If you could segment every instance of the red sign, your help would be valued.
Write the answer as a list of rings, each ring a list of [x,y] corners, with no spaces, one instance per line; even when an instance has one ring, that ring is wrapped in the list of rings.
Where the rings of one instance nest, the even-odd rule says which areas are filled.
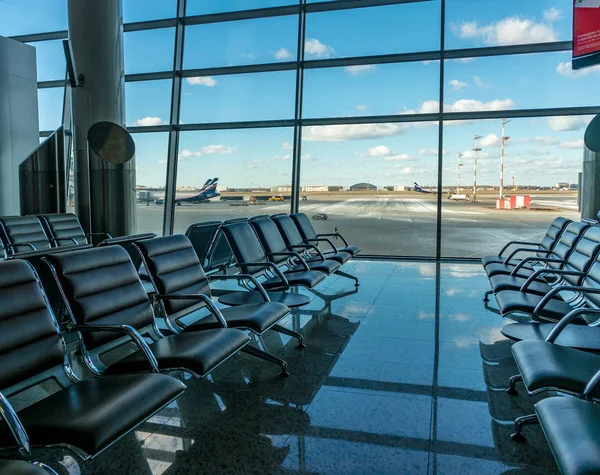
[[[587,55],[600,52],[600,0],[574,0],[574,13],[573,18],[574,22],[573,33],[573,57],[576,58]]]

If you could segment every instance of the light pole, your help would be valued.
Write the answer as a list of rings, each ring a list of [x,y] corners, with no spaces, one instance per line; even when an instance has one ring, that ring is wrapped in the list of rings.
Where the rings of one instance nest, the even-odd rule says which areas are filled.
[[[474,139],[475,141],[475,146],[473,150],[474,152],[474,173],[473,194],[473,202],[477,202],[477,180],[476,182],[477,174],[477,155],[478,151],[481,151],[482,149],[478,147],[478,140],[483,137],[479,135],[475,135]]]
[[[457,166],[458,170],[457,187],[457,194],[460,194],[460,170],[463,165],[463,164],[460,163],[460,159],[463,155],[463,153],[458,153],[458,159]]]
[[[504,173],[504,154],[505,142],[511,138],[509,136],[505,136],[505,125],[511,121],[504,119],[502,121],[502,129],[501,152],[500,176],[499,199],[502,200],[503,198],[503,193],[504,187],[503,183]]]

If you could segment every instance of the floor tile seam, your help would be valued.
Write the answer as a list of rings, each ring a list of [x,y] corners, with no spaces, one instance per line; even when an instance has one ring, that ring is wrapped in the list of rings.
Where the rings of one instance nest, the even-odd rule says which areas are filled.
[[[370,396],[377,397],[397,399],[420,399],[424,397],[430,397],[428,392],[424,393],[414,392],[395,393],[391,391],[372,389],[364,389],[348,387],[332,386],[323,385],[322,388],[325,392],[338,392],[345,393],[360,394],[366,397]],[[429,385],[421,385],[425,387]]]

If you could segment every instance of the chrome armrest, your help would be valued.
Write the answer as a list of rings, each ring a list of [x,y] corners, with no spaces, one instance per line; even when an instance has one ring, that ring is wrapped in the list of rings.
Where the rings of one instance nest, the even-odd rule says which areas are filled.
[[[14,248],[18,247],[19,246],[27,246],[32,250],[34,251],[37,250],[37,249],[34,244],[27,242],[23,243],[19,243],[11,244],[7,244],[6,247],[12,250],[14,254]]]
[[[108,324],[103,325],[93,324],[78,325],[78,324],[69,323],[66,328],[68,332],[72,331],[85,332],[100,332],[105,331],[123,333],[131,337],[131,338],[148,361],[151,367],[154,372],[159,372],[158,362],[157,361],[149,346],[137,330],[130,325]]]
[[[328,233],[326,234],[318,234],[317,237],[330,237],[339,238],[343,241],[345,246],[348,246],[348,243],[344,237],[339,233]]]
[[[315,238],[311,239],[307,239],[304,241],[309,242],[327,242],[336,253],[338,252],[338,250],[331,240],[326,238]]]
[[[593,399],[592,393],[593,393],[596,388],[596,387],[600,381],[600,369],[590,380],[587,384],[582,395],[582,399],[591,400]]]
[[[532,274],[521,287],[519,291],[524,291],[528,288],[538,275],[552,274],[559,275],[573,275],[584,276],[585,274],[584,272],[565,270],[557,269],[551,270],[553,269],[539,269]]]
[[[14,410],[6,397],[0,392],[0,414],[4,420],[6,422],[11,433],[15,439],[18,447],[19,452],[25,452],[26,454],[30,454],[30,449],[29,438],[17,414]]]
[[[310,271],[310,269],[303,258],[300,255],[300,254],[294,251],[287,251],[283,252],[267,253],[267,257],[280,255],[285,256],[290,256],[295,257],[299,260],[299,264],[302,265],[305,271]]]
[[[600,309],[584,308],[579,308],[570,312],[561,319],[553,328],[547,337],[545,341],[550,343],[554,343],[556,339],[559,335],[570,323],[583,314],[589,314],[600,315]]]
[[[278,277],[282,282],[285,290],[289,289],[289,283],[286,277],[281,271],[278,266],[271,262],[244,262],[242,263],[238,262],[238,266],[261,267],[268,267],[272,269],[276,273]]]
[[[526,264],[530,262],[546,262],[565,263],[566,260],[547,257],[528,257],[521,260],[513,270],[510,275],[515,276],[522,267]]]
[[[546,304],[557,294],[562,291],[571,291],[583,293],[600,294],[600,288],[596,289],[581,286],[563,285],[554,288],[545,295],[535,308],[533,312],[532,316],[536,317]]]
[[[506,258],[505,263],[508,264],[513,257],[520,252],[534,252],[541,253],[547,255],[553,252],[550,250],[531,249],[529,248],[518,248],[515,250]]]
[[[108,239],[112,239],[113,238],[111,234],[103,232],[89,232],[91,233],[86,233],[86,237],[97,236],[103,236]]]
[[[296,248],[301,249],[309,249],[315,251],[322,261],[326,261],[325,257],[319,248],[313,244],[302,244],[300,245],[289,245],[288,248],[292,250]]]
[[[194,294],[174,293],[176,294],[156,294],[157,298],[161,299],[180,300],[198,300],[202,301],[206,305],[210,312],[217,320],[223,328],[227,328],[227,324],[225,319],[218,307],[214,303],[211,298],[206,295],[200,293]]]
[[[75,238],[71,237],[67,237],[63,238],[51,238],[50,240],[58,245],[59,242],[62,241],[72,241],[75,245],[79,245],[79,243]]]
[[[252,282],[256,288],[257,292],[258,290],[266,303],[271,301],[269,296],[265,289],[255,277],[249,274],[239,274],[221,275],[217,275],[213,274],[208,277],[209,281],[218,280],[237,280],[246,279]]]
[[[512,245],[524,245],[535,246],[540,247],[540,242],[536,243],[528,241],[511,241],[505,245],[500,251],[497,256],[501,257],[506,250]]]

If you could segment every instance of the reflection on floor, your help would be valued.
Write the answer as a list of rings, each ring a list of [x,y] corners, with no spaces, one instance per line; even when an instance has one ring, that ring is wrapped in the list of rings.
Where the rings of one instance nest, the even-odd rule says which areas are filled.
[[[53,451],[43,455],[60,473],[195,474],[447,474],[556,473],[556,468],[539,426],[527,427],[528,443],[516,444],[509,439],[514,418],[532,412],[533,401],[523,394],[512,398],[502,390],[516,369],[510,353],[510,343],[499,334],[503,319],[484,310],[481,296],[489,287],[480,265],[365,261],[355,261],[346,265],[349,271],[359,276],[362,284],[357,293],[326,303],[315,297],[305,313],[291,317],[287,324],[305,332],[308,347],[302,351],[276,333],[265,339],[266,348],[289,361],[290,378],[279,379],[277,366],[241,355],[225,363],[212,374],[212,381],[185,380],[189,388],[176,402],[93,461],[79,467],[70,456]],[[354,289],[349,280],[331,276],[318,289],[328,295]]]

